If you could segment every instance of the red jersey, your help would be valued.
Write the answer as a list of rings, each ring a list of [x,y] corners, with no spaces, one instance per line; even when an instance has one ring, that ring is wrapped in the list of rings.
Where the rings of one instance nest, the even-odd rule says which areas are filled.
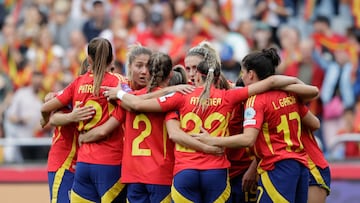
[[[322,151],[319,147],[313,134],[312,131],[305,126],[302,126],[301,139],[301,143],[302,141],[305,150],[312,162],[317,166],[323,169],[329,166],[329,165],[324,156]],[[306,115],[307,111],[308,113],[308,108],[304,105],[301,109],[301,114]]]
[[[252,161],[255,157],[250,154],[249,148],[236,148],[238,149],[227,148],[225,152],[226,152],[229,161],[230,161],[231,165],[229,169],[229,174],[231,179],[232,178],[240,174],[242,174],[246,172],[246,171],[249,167]],[[229,123],[229,132],[230,136],[232,135],[239,134],[243,132],[243,124],[244,116],[243,118],[244,109],[243,104],[236,106],[233,111],[232,116]]]
[[[143,113],[126,111],[124,146],[122,170],[122,183],[143,183],[148,184],[171,185],[173,177],[174,157],[174,143],[169,139],[165,124],[165,117],[166,113]],[[147,94],[147,87],[132,93],[138,95]]]
[[[302,144],[300,140],[301,132],[301,126],[300,105],[298,99],[293,94],[282,91],[270,91],[265,93],[253,96],[247,100],[244,116],[244,128],[256,128],[260,130],[256,141],[254,145],[254,153],[260,160],[258,167],[258,172],[268,171],[274,169],[274,163],[286,159],[294,159],[308,166],[305,152]]]
[[[67,87],[66,87],[62,93],[57,96],[58,100],[65,105],[70,103],[74,106],[80,103],[80,106],[94,106],[95,112],[93,118],[86,121],[79,122],[77,126],[79,131],[87,131],[104,123],[109,119],[112,111],[114,110],[116,103],[112,103],[108,102],[106,97],[103,96],[103,89],[100,90],[99,96],[93,96],[93,77],[92,73],[88,72],[81,76],[80,76]],[[97,142],[85,143],[79,148],[78,155],[78,161],[81,162],[96,164],[113,165],[121,164],[123,140],[121,130],[114,130],[108,137]],[[117,87],[119,83],[119,78],[111,73],[106,72],[100,86]]]
[[[240,102],[245,100],[248,96],[248,89],[244,88],[225,90],[216,89],[215,87],[211,87],[210,96],[208,100],[208,106],[206,110],[202,111],[201,109],[197,112],[195,111],[199,101],[199,96],[203,90],[203,87],[197,87],[192,93],[185,95],[178,93],[173,93],[159,98],[158,101],[164,112],[176,110],[179,112],[181,128],[188,134],[196,134],[200,133],[200,128],[201,126],[209,132],[213,136],[223,137],[228,135],[228,123],[234,106],[240,104]],[[228,168],[230,164],[225,154],[221,156],[217,155],[208,154],[189,149],[176,143],[175,154],[175,161],[174,174],[175,174],[184,169],[196,169],[200,170],[215,169]]]
[[[75,171],[75,166],[77,157],[78,143],[78,136],[79,134],[76,127],[76,123],[71,123],[64,126],[57,126],[54,131],[52,139],[52,144],[48,156],[48,164],[47,168],[48,172],[53,172],[57,171],[60,167],[64,168],[73,172]],[[63,108],[62,111],[64,113],[68,113],[72,111],[67,108]]]

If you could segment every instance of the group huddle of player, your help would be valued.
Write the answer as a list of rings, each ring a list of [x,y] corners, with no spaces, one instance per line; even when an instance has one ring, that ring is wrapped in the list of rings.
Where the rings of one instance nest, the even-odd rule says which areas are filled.
[[[275,68],[280,64],[280,58],[274,48],[250,53],[242,61],[241,79],[244,86],[239,87],[229,83],[221,72],[221,61],[209,42],[204,42],[188,50],[185,59],[185,68],[174,67],[171,59],[167,54],[153,51],[138,44],[130,48],[127,55],[127,77],[111,72],[113,52],[110,42],[102,38],[94,38],[88,45],[88,55],[84,73],[77,78],[61,92],[49,94],[42,108],[42,126],[49,124],[56,126],[54,133],[53,142],[48,158],[48,172],[51,202],[194,202],[198,203],[221,202],[324,202],[330,191],[330,176],[329,167],[311,132],[320,127],[320,121],[306,108],[306,103],[318,95],[318,88],[306,85],[296,78],[282,75],[275,75]]]

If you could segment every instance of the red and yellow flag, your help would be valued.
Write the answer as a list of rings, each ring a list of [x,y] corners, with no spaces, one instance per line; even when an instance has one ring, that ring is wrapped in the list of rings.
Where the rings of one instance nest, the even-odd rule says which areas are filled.
[[[316,0],[305,0],[304,7],[304,20],[307,21],[311,18],[312,14],[314,11]]]

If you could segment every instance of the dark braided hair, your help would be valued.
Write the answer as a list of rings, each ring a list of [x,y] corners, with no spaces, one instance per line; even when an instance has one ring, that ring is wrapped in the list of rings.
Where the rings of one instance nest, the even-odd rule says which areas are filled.
[[[157,87],[168,78],[172,70],[172,61],[170,57],[166,54],[160,52],[156,52],[151,55],[149,62],[149,66],[150,80],[148,88],[148,92],[150,92],[156,87]]]

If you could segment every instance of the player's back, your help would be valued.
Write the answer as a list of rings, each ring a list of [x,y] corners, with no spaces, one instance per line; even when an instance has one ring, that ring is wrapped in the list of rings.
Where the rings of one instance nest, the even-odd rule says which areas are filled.
[[[228,125],[235,102],[236,93],[231,94],[224,90],[217,89],[214,87],[211,88],[209,98],[205,101],[207,104],[207,108],[203,110],[199,104],[200,100],[199,96],[204,89],[200,87],[195,89],[193,93],[183,96],[186,97],[184,102],[179,110],[180,116],[180,124],[182,129],[189,134],[195,134],[200,133],[200,127],[202,127],[206,130],[213,136],[221,137],[228,136]],[[175,173],[182,168],[208,169],[221,168],[226,168],[230,166],[230,164],[225,155],[221,156],[217,155],[208,154],[190,149],[188,149],[176,143],[175,153],[176,159]]]
[[[166,113],[149,113],[131,112],[127,111],[126,114],[124,148],[124,152],[122,169],[123,173],[122,180],[125,183],[132,183],[136,182],[150,184],[171,185],[173,176],[174,156],[173,152],[174,144],[168,137],[164,121]],[[147,88],[142,89],[132,93],[138,95],[147,94]],[[145,167],[139,167],[139,165],[147,166]]]
[[[62,94],[57,97],[64,104],[68,104],[65,102],[71,102],[75,106],[92,106],[95,110],[93,117],[89,120],[78,122],[78,132],[87,131],[104,123],[109,119],[116,103],[110,103],[104,95],[103,97],[103,89],[101,88],[98,96],[94,96],[94,78],[92,72],[87,72],[87,73],[79,77],[64,90]],[[108,137],[98,142],[86,143],[80,147],[79,152],[78,161],[97,164],[121,164],[122,148],[122,144],[121,133],[119,133],[120,128],[116,129]],[[120,83],[118,77],[106,71],[100,86],[115,87]]]
[[[307,165],[306,156],[303,146],[300,140],[301,131],[300,102],[296,96],[290,93],[282,91],[270,91],[265,93],[256,95],[248,99],[246,103],[245,118],[244,127],[257,127],[260,131],[254,146],[256,155],[261,159],[260,167],[265,170],[270,170],[274,168],[274,163],[281,160],[288,159],[294,159],[306,165]]]

